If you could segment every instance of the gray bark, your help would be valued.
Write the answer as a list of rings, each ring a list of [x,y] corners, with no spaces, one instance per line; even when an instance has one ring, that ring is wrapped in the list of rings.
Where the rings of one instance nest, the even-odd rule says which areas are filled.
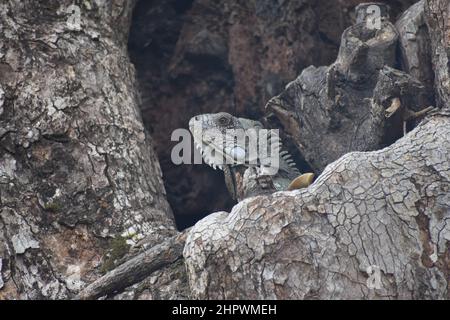
[[[189,234],[184,252],[188,273],[190,288],[194,298],[205,299],[402,299],[448,299],[450,220],[450,154],[450,119],[448,115],[434,116],[393,145],[383,150],[367,153],[356,152],[348,154],[328,166],[314,184],[305,190],[277,193],[245,200],[234,207],[230,214],[222,212],[216,213],[197,223]],[[369,289],[367,282],[370,272],[369,267],[380,270],[380,289]]]
[[[381,21],[381,28],[371,28],[367,21],[360,22],[344,31],[338,57],[335,63],[328,67],[310,67],[304,70],[299,77],[290,83],[282,93],[269,101],[266,107],[270,126],[280,123],[285,134],[293,141],[304,159],[316,173],[320,173],[329,164],[350,151],[367,151],[379,149],[391,143],[403,135],[403,120],[402,116],[389,119],[385,116],[385,110],[389,108],[394,98],[400,99],[403,107],[417,111],[427,108],[433,103],[433,96],[423,83],[404,72],[392,69],[397,65],[397,51],[399,32],[386,18]],[[405,53],[413,59],[417,53],[411,50]],[[401,29],[401,39],[405,38],[408,31]],[[366,6],[360,6],[359,10],[364,10]],[[412,8],[407,12],[416,10]]]
[[[99,270],[112,250],[109,239],[114,237],[132,243],[147,237],[147,242],[156,243],[175,233],[171,212],[165,197],[160,168],[152,148],[152,143],[143,126],[138,108],[139,99],[136,90],[134,69],[127,56],[127,37],[134,1],[105,1],[85,2],[78,7],[70,7],[74,1],[54,1],[46,2],[9,0],[0,3],[0,282],[0,299],[29,298],[59,299],[68,297],[99,276]],[[81,20],[76,19],[79,8]]]
[[[429,0],[412,8],[394,25],[385,19],[379,31],[368,31],[362,22],[345,31],[338,60],[330,67],[308,68],[277,97],[268,104],[268,121],[279,122],[314,170],[323,174],[307,189],[249,198],[236,205],[230,213],[220,212],[207,216],[184,234],[176,234],[170,209],[166,201],[158,162],[152,150],[152,143],[141,122],[133,67],[128,60],[126,49],[127,36],[134,0],[82,2],[80,23],[66,10],[72,0],[45,4],[40,2],[9,0],[0,4],[0,292],[0,299],[35,298],[60,299],[64,298],[163,299],[186,298],[227,299],[370,299],[450,299],[450,115],[448,55],[449,49],[448,0]],[[429,68],[430,60],[434,71],[434,86],[437,103],[442,110],[433,113],[403,138],[399,128],[406,111],[422,111],[431,102]],[[398,117],[385,117],[396,98],[400,101]],[[243,77],[239,93],[247,99],[245,86],[255,85]],[[222,48],[212,46],[211,50],[210,55],[223,54]],[[395,52],[400,40],[402,58],[398,62]],[[213,39],[212,35],[203,33],[195,40]],[[261,18],[271,14],[272,10],[257,12]],[[386,136],[398,141],[383,149],[389,142]],[[401,61],[404,71],[394,69]],[[431,45],[429,53],[424,47],[428,40]],[[430,36],[424,35],[424,20]],[[128,244],[136,245],[127,255]],[[417,43],[407,36],[413,33]],[[100,270],[109,271],[101,278]]]
[[[400,36],[401,62],[403,70],[410,74],[425,85],[428,91],[433,91],[434,79],[434,75],[431,60],[431,45],[428,30],[425,19],[425,0],[421,0],[405,11],[395,24]]]
[[[134,15],[130,37],[130,56],[136,67],[143,98],[142,112],[145,125],[150,130],[164,174],[164,180],[169,200],[180,227],[187,226],[182,222],[203,217],[211,212],[231,208],[233,203],[223,183],[223,175],[204,166],[176,166],[170,160],[170,152],[175,143],[169,140],[173,130],[186,127],[191,116],[205,113],[228,112],[236,116],[261,120],[266,102],[277,94],[308,65],[328,65],[335,60],[343,31],[352,24],[354,18],[353,7],[365,0],[286,0],[282,1],[266,0],[228,1],[198,0],[140,0]],[[391,16],[395,17],[417,0],[382,0],[391,6]],[[294,151],[294,146],[290,143],[289,148]]]
[[[450,259],[450,200],[449,196],[450,178],[450,120],[448,112],[444,111],[430,116],[411,132],[387,148],[371,152],[351,152],[326,167],[316,182],[306,190],[277,193],[271,196],[262,196],[245,200],[234,207],[231,213],[218,212],[199,222],[189,234],[184,252],[191,292],[194,298],[227,299],[344,299],[449,299]],[[443,59],[443,52],[449,46],[442,34],[449,11],[443,10],[445,1],[431,1],[426,2],[426,17],[433,47],[432,58],[436,79],[446,80],[448,76],[448,58]],[[383,99],[409,88],[409,93],[400,98],[409,97],[416,82],[402,72],[385,67],[369,95],[376,104],[382,105]],[[327,90],[327,81],[320,82],[326,70],[310,69],[305,71],[313,81],[297,81],[308,86],[294,84],[290,94],[283,93],[292,109],[304,105],[299,97],[324,101],[319,89]],[[297,114],[302,119],[306,118],[305,110],[273,110],[285,128],[300,128]],[[443,108],[448,108],[448,81],[436,81],[436,94]],[[322,139],[323,127],[308,124]],[[330,151],[324,146],[312,161],[322,157]],[[294,139],[305,139],[299,131],[291,130]],[[412,101],[408,108],[422,108]],[[315,104],[315,112],[320,111],[321,104]],[[372,281],[377,274],[380,282]],[[275,109],[280,105],[279,100],[275,103]],[[368,57],[364,51],[361,57]]]
[[[94,299],[109,295],[115,292],[119,292],[129,286],[141,281],[154,272],[172,264],[174,264],[182,258],[182,253],[184,246],[187,232],[184,232],[148,249],[125,262],[104,276],[100,278],[85,288],[78,294],[77,298],[85,300],[90,299]]]
[[[435,73],[435,84],[437,100],[437,104],[439,107],[450,108],[450,26],[450,2],[447,0],[428,0],[425,5],[426,19],[427,25],[430,31],[432,54],[433,69]]]

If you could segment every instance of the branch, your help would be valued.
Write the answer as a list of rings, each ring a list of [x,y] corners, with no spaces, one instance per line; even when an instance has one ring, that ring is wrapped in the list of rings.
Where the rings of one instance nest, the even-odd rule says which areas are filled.
[[[120,291],[144,279],[154,272],[163,268],[181,259],[188,229],[181,233],[149,249],[127,261],[94,282],[81,291],[75,299],[88,300],[94,299]]]
[[[450,272],[448,265],[450,257],[450,166],[450,114],[441,112],[429,116],[415,129],[392,145],[379,151],[350,153],[330,164],[312,185],[305,189],[246,199],[234,207],[231,213],[215,213],[198,222],[189,234],[185,247],[184,256],[192,297],[196,299],[373,299],[377,298],[416,299],[448,299]]]

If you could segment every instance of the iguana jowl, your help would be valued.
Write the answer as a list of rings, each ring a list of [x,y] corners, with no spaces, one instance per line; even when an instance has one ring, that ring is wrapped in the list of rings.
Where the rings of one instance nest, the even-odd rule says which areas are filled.
[[[189,128],[193,136],[195,145],[202,154],[203,160],[214,169],[218,168],[224,171],[226,186],[234,199],[240,201],[245,198],[277,191],[298,189],[306,187],[311,184],[314,177],[312,173],[301,175],[287,151],[281,151],[281,144],[278,134],[273,130],[268,131],[267,139],[258,139],[257,153],[253,152],[255,149],[245,137],[260,134],[263,127],[260,122],[248,119],[235,117],[225,112],[211,114],[205,114],[193,117],[189,123]],[[277,170],[274,171],[269,158],[270,152],[264,153],[258,152],[263,148],[271,149],[277,151]]]

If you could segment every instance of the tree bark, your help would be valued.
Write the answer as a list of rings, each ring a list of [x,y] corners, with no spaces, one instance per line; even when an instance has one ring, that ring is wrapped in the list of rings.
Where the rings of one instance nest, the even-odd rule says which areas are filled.
[[[402,107],[416,111],[429,107],[433,102],[433,96],[424,84],[405,72],[394,69],[399,62],[397,51],[399,38],[404,39],[409,31],[403,27],[400,33],[385,16],[377,28],[370,27],[370,20],[359,22],[344,31],[337,61],[328,67],[307,67],[295,80],[288,84],[283,92],[269,101],[266,106],[268,127],[281,124],[284,134],[294,142],[302,157],[317,174],[321,173],[327,165],[349,152],[377,150],[390,144],[402,136],[404,123],[399,111],[397,117],[389,118],[385,117],[385,110],[389,108],[395,98],[400,99]],[[405,49],[406,61],[412,61],[418,51]],[[360,6],[358,10],[365,12],[366,6]]]
[[[362,21],[344,32],[339,58],[331,67],[308,68],[268,105],[268,122],[282,126],[314,170],[322,173],[310,188],[249,198],[237,204],[231,212],[213,213],[182,234],[177,233],[165,193],[158,161],[141,120],[135,74],[127,53],[127,36],[135,0],[89,1],[74,7],[72,1],[46,2],[6,0],[0,4],[0,299],[64,299],[68,298],[157,299],[191,298],[226,299],[450,299],[450,183],[449,0],[426,0],[412,7],[394,25],[385,19],[377,32],[367,31]],[[258,101],[282,84],[272,73],[282,69],[285,76],[294,72],[289,41],[306,37],[296,50],[315,53],[313,38],[319,37],[309,17],[332,2],[290,2],[279,12],[290,21],[298,20],[297,9],[302,9],[301,24],[315,36],[295,34],[296,23],[278,27],[279,8],[266,0],[263,5],[249,4],[256,9],[237,15],[242,24],[229,26],[231,38],[223,42],[220,34],[197,30],[198,18],[184,31],[192,41],[187,47],[180,41],[177,53],[181,60],[172,59],[175,76],[182,76],[204,56],[220,58],[237,74],[233,89],[241,107],[254,98],[244,93],[256,92]],[[404,114],[396,120],[385,114],[405,107],[420,112],[433,100],[432,85],[439,110],[432,113],[405,137],[397,130]],[[251,36],[249,22],[260,21],[261,37],[269,28],[276,36],[270,41]],[[253,49],[242,39],[251,39],[263,44],[262,49],[239,57],[238,53]],[[320,38],[337,35],[320,23]],[[255,69],[248,62],[264,53],[263,63]],[[220,84],[201,99],[206,108],[212,102],[207,98]],[[196,12],[200,14],[208,1],[201,0]],[[282,54],[275,39],[293,38],[281,44]],[[256,76],[255,70],[271,71]],[[180,95],[191,96],[189,89]],[[396,50],[400,43],[401,59]]]
[[[439,107],[450,108],[450,54],[450,2],[447,0],[428,0],[425,5],[426,19],[427,25],[430,31],[432,54],[433,69],[435,73],[435,84],[437,99],[437,103]]]
[[[11,0],[0,3],[0,285],[0,299],[37,298],[59,299],[68,297],[98,277],[101,266],[111,250],[109,239],[113,237],[123,242],[134,243],[147,236],[147,242],[156,244],[175,232],[171,211],[166,200],[159,165],[152,148],[152,143],[143,126],[138,108],[139,99],[136,89],[134,68],[129,61],[127,51],[128,30],[135,1],[86,1],[80,6],[72,6],[73,0],[44,2]]]
[[[244,200],[232,209],[231,213],[216,213],[197,223],[189,234],[184,252],[191,292],[194,298],[203,299],[449,299],[450,253],[450,166],[450,118],[448,114],[434,116],[393,145],[383,150],[367,153],[357,152],[348,154],[328,166],[314,184],[305,190],[278,193]],[[369,286],[373,278],[374,289]]]
[[[122,290],[129,286],[141,281],[154,272],[163,268],[169,265],[174,264],[182,258],[182,253],[186,238],[187,231],[163,242],[126,261],[118,267],[85,288],[78,294],[77,298],[85,300],[90,299],[94,299],[109,295]]]
[[[223,299],[449,299],[450,259],[450,166],[450,115],[448,111],[448,58],[444,53],[449,44],[445,39],[448,21],[448,1],[429,1],[425,4],[427,24],[433,45],[432,58],[436,82],[436,95],[443,110],[430,116],[411,132],[387,148],[371,152],[350,152],[327,166],[316,182],[306,190],[277,193],[271,196],[262,196],[245,200],[234,207],[230,214],[222,212],[216,213],[197,223],[188,236],[184,252],[191,292],[194,298]],[[396,90],[412,83],[402,72],[387,69],[389,73],[381,74],[373,96],[379,100],[392,88]],[[302,117],[306,117],[299,108],[305,86],[298,85],[299,96],[291,93],[286,100]],[[320,86],[320,76],[314,77],[314,70],[307,70],[319,88],[310,85],[305,88],[318,94],[305,97],[320,100],[322,88],[326,91],[327,86]],[[285,127],[299,127],[295,115],[291,116],[282,110],[275,110]],[[298,139],[304,139],[303,135],[293,135]],[[318,148],[325,153],[327,148]],[[312,125],[315,130],[323,129]],[[405,97],[411,97],[411,91]]]
[[[432,92],[434,87],[434,74],[431,59],[431,54],[430,37],[425,19],[425,8],[426,0],[421,0],[405,11],[397,21],[395,25],[399,32],[401,56],[400,60],[403,70],[411,75],[425,85],[428,92]]]
[[[186,127],[190,118],[201,113],[228,112],[238,116],[259,120],[263,117],[265,103],[277,94],[305,68],[311,65],[320,66],[330,64],[336,57],[343,31],[353,23],[353,7],[365,0],[293,0],[279,1],[269,0],[225,1],[199,0],[141,0],[138,4],[130,35],[130,56],[136,66],[143,97],[142,111],[145,125],[151,132],[164,174],[164,180],[169,200],[180,227],[192,225],[182,222],[201,218],[214,211],[230,209],[234,203],[228,195],[222,175],[206,166],[176,166],[170,160],[170,150],[176,143],[169,140],[173,130]],[[417,0],[382,0],[391,6],[391,16],[396,17]],[[288,146],[299,164],[303,167],[294,146],[291,142]],[[161,121],[152,121],[156,116]]]

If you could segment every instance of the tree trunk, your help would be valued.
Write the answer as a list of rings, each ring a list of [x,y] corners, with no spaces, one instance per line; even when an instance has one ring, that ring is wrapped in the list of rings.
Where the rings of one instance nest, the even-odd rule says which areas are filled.
[[[448,1],[430,1],[425,4],[428,25],[432,46],[432,58],[436,81],[436,94],[443,111],[430,116],[405,137],[385,149],[372,152],[351,152],[326,167],[315,183],[306,190],[277,193],[271,196],[262,196],[245,200],[234,207],[230,214],[223,212],[216,213],[196,224],[188,236],[184,252],[191,292],[194,298],[227,299],[450,299],[450,257],[450,166],[450,115],[448,111],[448,57],[445,53],[448,46]],[[307,99],[321,99],[321,94],[329,88],[328,77],[322,83],[319,71],[310,77],[317,85],[304,86],[295,84],[285,91],[298,91],[280,95],[296,112],[291,115],[282,110],[274,110],[286,128],[299,128],[303,124],[295,121],[309,116],[310,120],[321,116],[313,113],[305,115],[308,105]],[[373,97],[387,95],[387,89],[395,89],[397,83],[382,79],[387,75],[401,74],[393,71],[385,75],[381,74]],[[329,151],[324,145],[312,159],[317,161]],[[311,145],[311,141],[296,133],[295,137]],[[318,93],[305,96],[305,101],[301,97],[308,90]],[[304,85],[309,80],[305,77],[296,80]],[[368,51],[362,51],[362,57],[370,56],[370,45]],[[310,126],[322,135],[322,127]],[[412,90],[404,96],[411,98]],[[398,84],[411,82],[402,80]]]
[[[267,123],[283,130],[309,166],[322,175],[307,189],[248,198],[236,205],[231,212],[215,212],[197,223],[193,228],[178,234],[166,198],[159,164],[141,120],[139,96],[133,68],[128,59],[127,40],[135,1],[85,1],[77,7],[67,0],[57,2],[4,0],[0,6],[0,245],[0,299],[65,299],[69,298],[156,299],[194,298],[219,299],[400,299],[450,299],[450,183],[449,0],[421,0],[392,24],[386,15],[378,32],[364,26],[365,10],[358,13],[358,23],[344,32],[338,58],[330,67],[309,67],[266,106]],[[343,10],[362,1],[286,1],[279,7],[269,0],[229,6],[205,0],[194,0],[185,25],[178,21],[166,40],[152,32],[149,39],[137,36],[130,45],[144,54],[137,58],[146,60],[162,44],[161,74],[147,76],[153,69],[141,70],[141,82],[150,78],[158,101],[147,114],[146,123],[178,123],[189,115],[185,109],[173,118],[167,112],[161,122],[159,106],[177,111],[186,104],[189,110],[224,111],[214,109],[223,104],[244,113],[249,102],[256,102],[247,110],[263,114],[261,102],[304,64],[331,59],[329,52],[311,55],[320,48],[337,49],[341,30],[351,16]],[[403,137],[402,123],[411,113],[426,110],[435,100],[439,110],[427,114],[424,121],[408,118],[408,134]],[[180,184],[179,197],[192,203],[198,187],[184,192],[183,176],[174,173],[170,184]],[[149,8],[153,18],[160,9],[187,11],[187,7],[162,1]],[[168,153],[165,131],[153,133],[163,155]],[[219,64],[221,73],[203,69],[205,60]],[[396,1],[396,12],[414,0]],[[220,5],[228,7],[224,14],[213,14]],[[135,28],[146,22],[146,15],[140,16]],[[201,18],[207,16],[208,22],[205,28]],[[148,61],[152,68],[159,60]],[[210,199],[223,200],[220,195]]]
[[[450,26],[450,2],[447,0],[427,0],[425,7],[427,24],[430,31],[432,54],[433,69],[435,73],[435,82],[438,107],[450,108]]]
[[[277,94],[305,68],[311,65],[319,66],[330,64],[336,57],[343,31],[353,23],[353,7],[365,0],[288,0],[284,1],[264,0],[228,1],[196,0],[140,0],[133,21],[130,37],[130,56],[136,67],[143,98],[142,109],[144,123],[151,132],[164,174],[164,180],[169,200],[180,227],[192,226],[192,220],[197,220],[214,211],[229,210],[234,203],[229,196],[221,174],[205,166],[177,166],[170,161],[171,149],[176,143],[170,140],[171,133],[177,128],[185,128],[190,118],[201,113],[228,112],[234,115],[259,120],[264,116],[264,107],[268,100]],[[382,0],[390,5],[393,19],[417,0]],[[303,170],[303,164],[293,144],[285,142]],[[156,116],[161,121],[152,121]],[[209,199],[204,202],[197,199]]]
[[[415,112],[425,109],[433,103],[433,95],[423,83],[404,72],[394,69],[403,60],[412,64],[416,55],[426,54],[408,47],[403,51],[407,58],[401,59],[397,52],[399,38],[403,40],[410,35],[409,30],[405,28],[398,31],[385,15],[378,28],[372,28],[369,20],[358,22],[343,32],[340,50],[336,61],[328,67],[307,67],[295,80],[288,84],[283,92],[269,101],[266,107],[268,115],[267,120],[270,127],[280,123],[284,132],[294,143],[300,152],[302,157],[317,174],[321,173],[327,165],[349,152],[377,150],[390,144],[402,136],[404,126],[413,124],[413,119],[405,120],[401,114],[409,109]],[[400,99],[402,109],[394,117],[386,117],[385,112],[392,104],[394,99]],[[367,10],[367,6],[359,6],[358,10],[363,17]],[[410,22],[415,27],[420,28],[421,20]],[[424,63],[420,70],[428,70],[429,64]],[[416,8],[412,8],[407,11],[417,12]]]
[[[54,1],[46,2],[9,0],[0,4],[0,191],[0,299],[29,298],[65,299],[97,278],[100,270],[115,265],[113,260],[126,253],[128,246],[147,236],[147,242],[155,244],[175,233],[171,211],[166,200],[159,165],[152,148],[151,138],[145,132],[138,107],[138,97],[134,69],[128,60],[127,39],[134,1],[125,0],[85,2],[79,6],[72,5],[73,1]]]
[[[221,212],[209,216],[198,223],[189,234],[184,252],[191,291],[194,298],[205,299],[436,299],[449,298],[450,254],[450,173],[449,169],[450,131],[450,114],[434,116],[389,148],[371,153],[350,153],[328,166],[315,183],[307,189],[247,199],[235,206],[230,214]]]

